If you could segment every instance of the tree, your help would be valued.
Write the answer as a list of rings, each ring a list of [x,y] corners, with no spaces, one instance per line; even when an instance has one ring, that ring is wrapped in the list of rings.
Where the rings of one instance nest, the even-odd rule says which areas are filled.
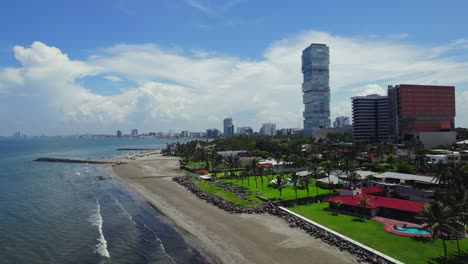
[[[282,189],[286,187],[287,187],[287,181],[280,175],[278,175],[274,181],[273,179],[273,187],[278,190],[280,194],[280,198],[282,199]]]
[[[441,201],[435,200],[430,203],[431,204],[426,204],[418,216],[418,218],[424,222],[423,228],[430,228],[433,241],[442,230],[442,229],[453,230],[453,228],[450,224],[454,222],[456,219],[453,209],[449,206],[444,204]],[[445,258],[447,261],[447,251],[445,239],[445,236],[440,236],[443,242],[444,252]]]
[[[307,193],[307,197],[309,197],[309,187],[311,180],[312,179],[310,174],[308,174],[304,177],[302,177],[301,182],[301,183],[306,189]]]
[[[297,172],[293,172],[292,174],[292,178],[291,179],[293,184],[293,188],[295,192],[295,198],[297,203],[298,196],[297,198],[297,192],[298,188],[297,183],[298,185],[298,178],[299,178],[297,174],[295,173]]]
[[[332,187],[330,177],[332,172],[334,171],[335,167],[335,166],[332,161],[328,160],[320,163],[321,167],[323,168],[323,172],[327,175],[329,187],[330,195],[332,192]]]
[[[318,188],[317,181],[320,174],[321,176],[321,169],[317,159],[314,158],[308,165],[308,174],[316,180],[316,189],[317,193],[316,196],[320,195],[319,194],[318,192]]]
[[[341,171],[345,176],[347,178],[348,178],[354,173],[356,165],[355,164],[353,160],[349,159],[344,159],[339,163],[339,167]]]
[[[364,207],[362,208],[366,208],[371,205],[371,204],[368,198],[364,195],[362,196],[361,197],[359,202],[359,206]],[[364,216],[364,221],[366,218],[364,214]]]
[[[443,187],[446,187],[451,181],[451,167],[448,166],[448,165],[441,162],[440,162],[435,165],[435,167],[436,175],[434,176],[433,181]]]
[[[264,190],[264,181],[263,177],[266,172],[265,167],[261,166],[263,167],[260,167],[259,171],[260,175],[261,187],[263,193]]]
[[[355,189],[357,185],[357,184],[360,180],[360,175],[354,171],[350,173],[346,179],[348,181],[350,189]]]
[[[337,210],[337,214],[339,214],[339,210],[342,204],[342,201],[340,200],[335,200],[335,202],[334,202],[336,206]]]
[[[258,186],[258,175],[260,171],[258,167],[258,162],[254,157],[251,161],[250,167],[251,171],[250,172],[252,176],[253,174],[255,181],[256,189],[257,193],[259,191]]]

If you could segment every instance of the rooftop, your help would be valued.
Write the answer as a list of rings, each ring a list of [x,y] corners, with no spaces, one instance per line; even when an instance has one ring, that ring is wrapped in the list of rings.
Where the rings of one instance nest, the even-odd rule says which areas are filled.
[[[386,191],[381,187],[374,186],[374,187],[361,188],[362,195],[363,194],[367,194],[380,193]]]
[[[405,180],[410,180],[422,183],[433,184],[437,184],[437,182],[433,180],[435,178],[431,176],[416,175],[412,174],[408,174],[392,172],[386,172],[376,175],[374,175],[374,178],[384,179],[389,178],[394,179]]]
[[[370,205],[366,208],[370,208],[372,209],[380,207],[387,208],[416,213],[420,212],[425,204],[425,203],[406,200],[401,199],[384,197],[380,196],[376,196],[365,194],[358,194],[360,195],[348,196],[339,196],[327,199],[328,202],[334,202],[339,199],[343,204],[352,206],[356,206],[360,207],[359,203],[362,196],[364,196],[368,198]]]

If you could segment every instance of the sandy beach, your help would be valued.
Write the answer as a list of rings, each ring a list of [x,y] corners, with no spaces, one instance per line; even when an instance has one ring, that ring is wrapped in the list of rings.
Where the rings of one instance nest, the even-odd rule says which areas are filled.
[[[130,160],[127,164],[106,167],[106,171],[112,176],[130,186],[140,194],[146,201],[163,214],[179,228],[188,235],[189,242],[201,251],[211,263],[357,263],[356,257],[346,252],[342,252],[310,236],[301,230],[291,228],[280,218],[266,214],[229,214],[222,210],[201,200],[171,179],[179,174],[177,157],[164,157],[158,153],[134,160]]]

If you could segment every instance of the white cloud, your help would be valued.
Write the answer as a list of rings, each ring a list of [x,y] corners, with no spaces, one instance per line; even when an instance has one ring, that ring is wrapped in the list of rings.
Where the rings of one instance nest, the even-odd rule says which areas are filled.
[[[229,10],[237,5],[242,1],[239,0],[231,0],[220,4],[217,0],[215,5],[208,1],[194,0],[185,0],[186,4],[200,11],[206,15],[211,16],[218,16],[222,15]]]
[[[117,76],[111,75],[107,75],[103,77],[104,79],[114,82],[120,82],[121,80],[121,78]]]
[[[202,12],[208,15],[213,15],[215,14],[215,10],[208,4],[202,3],[201,1],[193,0],[186,0],[185,2],[190,6],[201,11]]]
[[[264,122],[276,122],[279,127],[297,127],[303,110],[301,86],[301,51],[311,43],[325,43],[330,46],[331,60],[330,70],[332,98],[331,105],[332,117],[350,114],[352,96],[375,93],[385,94],[387,84],[412,83],[457,85],[457,125],[468,126],[466,112],[460,98],[466,100],[468,88],[468,63],[443,55],[456,49],[459,53],[465,51],[457,46],[434,47],[405,44],[398,41],[336,36],[324,32],[308,31],[276,41],[266,48],[261,60],[248,60],[214,51],[195,52],[191,49],[165,50],[154,44],[132,45],[118,45],[97,51],[82,61],[71,60],[61,50],[36,41],[29,47],[14,47],[15,56],[21,63],[22,67],[0,69],[0,91],[5,99],[10,94],[36,94],[36,99],[28,106],[35,115],[30,126],[41,127],[41,132],[60,128],[62,133],[78,129],[82,132],[105,132],[136,127],[142,131],[193,130],[203,130],[210,127],[222,127],[221,120],[227,116],[233,116],[235,125],[247,125],[257,128]],[[81,77],[101,75],[110,80],[125,79],[138,85],[126,88],[116,95],[104,96],[93,93],[88,87],[84,87],[77,82]],[[10,113],[19,110],[12,104]],[[17,98],[19,107],[25,104]],[[11,134],[10,130],[0,132],[6,134]],[[5,121],[5,127],[12,125]],[[26,114],[18,118],[27,118]]]
[[[21,71],[20,69],[12,68],[6,68],[4,69],[0,69],[0,94],[3,93],[7,92],[9,87],[14,86],[22,85],[24,81],[21,75]]]
[[[376,84],[368,84],[361,88],[353,89],[354,92],[360,92],[356,95],[359,96],[364,96],[374,94],[385,95],[387,94],[387,90]]]

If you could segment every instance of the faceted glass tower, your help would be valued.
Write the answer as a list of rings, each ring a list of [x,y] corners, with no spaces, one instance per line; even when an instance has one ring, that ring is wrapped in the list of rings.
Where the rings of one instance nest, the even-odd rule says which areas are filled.
[[[313,131],[326,127],[330,127],[331,123],[330,116],[330,98],[329,75],[329,47],[324,44],[312,44],[302,51],[302,64],[303,82],[302,86],[303,96],[303,100],[305,107],[303,114],[304,120],[304,136],[310,137],[313,136]]]

